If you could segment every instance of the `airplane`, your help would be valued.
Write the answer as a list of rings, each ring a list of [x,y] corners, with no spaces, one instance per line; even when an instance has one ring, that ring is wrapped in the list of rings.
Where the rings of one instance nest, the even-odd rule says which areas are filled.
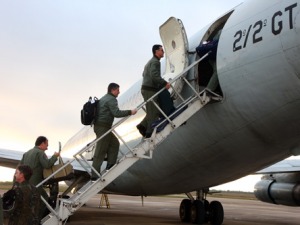
[[[186,118],[187,111],[194,107],[184,108],[178,118],[182,120],[180,124],[153,147],[153,154],[150,159],[142,157],[125,170],[120,175],[104,188],[104,192],[138,196],[143,196],[186,193],[188,198],[183,199],[179,207],[179,215],[182,222],[191,222],[197,224],[210,223],[216,225],[223,224],[224,214],[222,204],[217,201],[208,202],[206,198],[209,188],[232,181],[265,168],[290,156],[299,154],[300,111],[300,37],[300,0],[249,0],[240,4],[205,27],[188,39],[183,24],[179,19],[172,17],[160,26],[160,33],[165,51],[165,59],[162,63],[164,73],[163,77],[167,80],[174,81],[171,93],[176,107],[180,107],[183,100],[195,94],[200,98],[207,96],[209,100]],[[128,146],[135,146],[148,140],[142,139],[136,127],[145,115],[141,106],[143,99],[140,92],[141,79],[118,98],[121,110],[139,106],[138,114],[125,119],[116,129],[123,143],[120,149],[120,156],[130,153]],[[73,155],[82,148],[88,151],[86,158],[92,159],[95,136],[91,126],[85,126],[66,143],[62,150],[63,153]],[[196,48],[202,43],[213,40],[219,34],[216,59],[219,87],[212,92],[206,88],[213,71],[209,61],[197,54]],[[5,150],[0,150],[1,165],[14,168],[22,156],[20,152],[9,153]],[[85,186],[89,178],[79,163],[72,161],[78,189]],[[196,191],[195,198],[191,193]],[[154,140],[151,136],[149,144]],[[169,120],[169,126],[174,125]],[[116,120],[116,124],[122,120]],[[213,99],[219,97],[218,101]]]

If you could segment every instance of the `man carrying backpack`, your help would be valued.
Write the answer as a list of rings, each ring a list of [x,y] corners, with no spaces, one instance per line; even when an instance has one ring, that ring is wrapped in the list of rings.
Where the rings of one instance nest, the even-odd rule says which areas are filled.
[[[33,172],[29,165],[20,165],[16,168],[15,177],[15,184],[13,188],[15,195],[14,205],[12,209],[8,211],[9,222],[7,223],[10,225],[25,224],[36,225],[40,224],[39,212],[40,208],[40,194],[38,190],[34,185],[29,183],[29,180]]]
[[[111,129],[113,122],[115,117],[119,118],[124,117],[131,115],[135,115],[138,109],[128,110],[120,110],[118,106],[117,98],[120,92],[118,84],[114,83],[110,83],[108,86],[108,92],[100,99],[98,103],[94,126],[94,131],[96,134],[97,138],[99,138],[109,130]],[[95,170],[100,174],[100,169],[106,155],[107,155],[107,163],[106,170],[109,170],[116,162],[118,154],[120,144],[116,136],[111,132],[105,136],[97,142],[92,165]],[[95,180],[99,178],[92,169],[92,175],[91,180]]]
[[[1,195],[0,196],[0,225],[3,225],[3,203]]]

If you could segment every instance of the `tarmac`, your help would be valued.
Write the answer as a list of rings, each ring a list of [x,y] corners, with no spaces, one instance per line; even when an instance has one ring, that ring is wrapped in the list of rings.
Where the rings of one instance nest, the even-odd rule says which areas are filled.
[[[181,223],[179,216],[179,206],[182,198],[174,197],[144,197],[143,203],[141,197],[130,196],[108,195],[108,199],[110,208],[106,208],[105,203],[100,207],[100,203],[101,195],[98,195],[87,202],[87,204],[70,217],[70,221],[66,224],[75,225],[85,225],[89,224],[106,225],[156,225],[193,224],[191,223]],[[208,197],[209,201],[217,200],[222,203],[224,210],[224,220],[223,225],[300,225],[299,207],[292,207],[268,204],[255,200],[246,200]]]
[[[87,204],[74,213],[66,224],[71,225],[143,225],[184,225],[193,223],[184,223],[180,221],[179,214],[179,206],[183,198],[171,196],[162,196],[158,197],[150,196],[142,198],[135,196],[108,195],[108,209],[104,198],[101,202],[102,195],[98,194],[87,202]],[[223,225],[300,225],[300,207],[293,207],[269,204],[261,202],[257,200],[247,200],[224,198],[214,198],[213,196],[206,200],[211,201],[216,200],[222,203],[224,210],[224,220]],[[0,190],[0,194],[3,194],[4,190]]]

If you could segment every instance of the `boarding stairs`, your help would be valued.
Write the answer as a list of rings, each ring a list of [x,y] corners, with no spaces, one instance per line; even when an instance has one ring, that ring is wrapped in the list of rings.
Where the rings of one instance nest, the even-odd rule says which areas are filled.
[[[199,93],[186,79],[185,75],[189,70],[200,62],[204,58],[209,54],[207,54],[189,66],[181,73],[174,78],[171,82],[171,86],[176,80],[181,79],[192,89],[194,94],[187,99],[182,98],[179,93],[175,93],[180,97],[182,102],[175,112],[168,116],[165,114],[153,100],[154,97],[164,90],[163,89],[147,101],[153,102],[165,118],[155,128],[150,138],[146,138],[134,147],[130,147],[115,130],[118,126],[128,119],[129,117],[124,118],[116,123],[109,131],[99,138],[90,143],[76,154],[74,155],[74,159],[66,163],[65,166],[76,160],[80,163],[80,165],[89,173],[92,169],[100,178],[94,181],[89,181],[71,197],[67,199],[62,198],[58,199],[56,208],[52,209],[50,205],[42,198],[44,202],[48,207],[51,213],[41,221],[41,224],[48,225],[62,225],[68,218],[91,198],[97,194],[140,159],[151,159],[154,149],[176,129],[186,122],[189,118],[197,112],[209,102],[212,100],[219,101],[223,98],[222,97],[205,89]],[[129,150],[127,154],[122,156],[110,170],[99,174],[88,162],[84,157],[84,153],[97,143],[101,139],[112,131]],[[137,109],[144,109],[147,102],[143,102]],[[41,185],[51,178],[49,177],[37,186]],[[162,126],[165,126],[160,130],[158,129]],[[52,176],[59,172],[58,170]]]

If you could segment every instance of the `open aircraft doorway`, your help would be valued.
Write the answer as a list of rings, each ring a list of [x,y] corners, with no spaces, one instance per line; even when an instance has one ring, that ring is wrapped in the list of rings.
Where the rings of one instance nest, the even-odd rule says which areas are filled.
[[[210,90],[222,96],[223,96],[223,94],[220,83],[218,77],[218,59],[219,61],[220,57],[218,54],[218,42],[222,34],[222,30],[225,24],[232,13],[234,11],[231,11],[216,21],[212,24],[210,26],[204,35],[198,47],[196,48],[198,48],[205,43],[211,43],[215,42],[216,44],[216,52],[210,54],[216,54],[215,58],[213,57],[208,56],[207,59],[202,60],[198,65],[196,72],[196,76],[195,76],[198,82],[199,88],[200,91],[206,88],[210,89],[210,86],[215,86],[214,90]],[[214,85],[209,85],[212,83],[213,75],[215,72],[217,77],[216,79],[215,82],[217,83]],[[198,51],[198,54],[196,54],[196,59],[194,60],[198,60],[201,56]]]

